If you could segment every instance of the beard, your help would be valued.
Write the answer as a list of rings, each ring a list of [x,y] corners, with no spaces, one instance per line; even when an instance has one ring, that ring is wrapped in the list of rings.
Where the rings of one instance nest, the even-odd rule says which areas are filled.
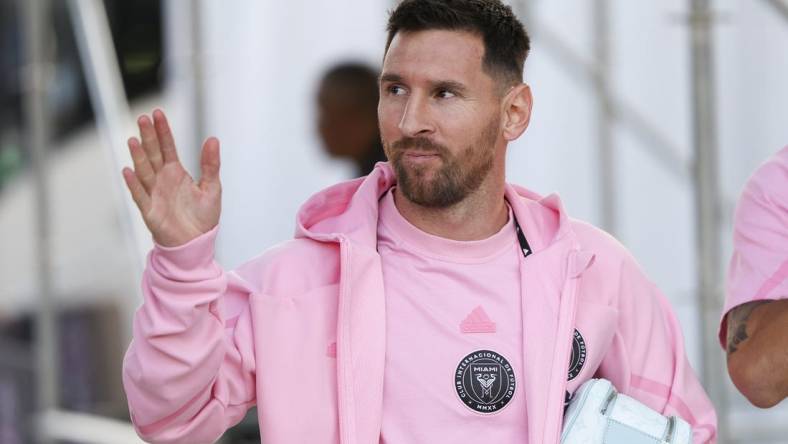
[[[433,142],[426,138],[405,137],[390,144],[383,140],[385,153],[392,165],[396,175],[399,189],[408,200],[420,206],[431,208],[448,208],[462,201],[469,195],[478,189],[490,173],[494,163],[495,145],[498,135],[500,119],[496,115],[488,123],[477,139],[456,154],[452,154],[446,146]],[[406,165],[402,158],[406,151],[436,154],[441,160],[437,170],[431,165]]]

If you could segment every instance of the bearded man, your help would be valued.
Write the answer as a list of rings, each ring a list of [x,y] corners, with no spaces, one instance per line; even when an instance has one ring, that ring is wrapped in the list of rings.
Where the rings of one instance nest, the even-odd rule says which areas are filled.
[[[213,137],[203,144],[200,181],[192,181],[181,165],[164,115],[159,111],[139,119],[141,138],[129,140],[135,170],[123,170],[127,184],[156,243],[143,278],[144,302],[134,320],[134,338],[124,361],[124,383],[135,428],[144,439],[154,442],[211,442],[240,420],[250,407],[257,404],[262,443],[459,443],[483,438],[486,442],[543,444],[559,442],[564,404],[580,384],[595,376],[610,379],[618,390],[665,414],[680,415],[692,425],[695,443],[715,440],[716,414],[687,360],[680,328],[667,302],[621,245],[599,229],[569,218],[556,195],[545,197],[505,182],[506,147],[528,128],[533,98],[522,74],[530,40],[510,8],[497,0],[405,0],[390,14],[377,113],[388,163],[379,163],[369,176],[333,186],[310,198],[299,211],[295,238],[271,249],[231,272],[213,261],[220,211],[219,144]]]

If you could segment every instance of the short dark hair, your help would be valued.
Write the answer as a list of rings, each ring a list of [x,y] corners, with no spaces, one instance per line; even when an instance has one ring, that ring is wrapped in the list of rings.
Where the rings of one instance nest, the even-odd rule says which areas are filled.
[[[530,40],[523,25],[510,8],[499,0],[403,0],[390,14],[387,27],[388,36],[385,50],[386,54],[393,39],[398,32],[411,32],[431,30],[447,30],[466,31],[481,36],[484,44],[483,68],[492,76],[498,76],[506,84],[523,82],[523,67],[530,48]]]

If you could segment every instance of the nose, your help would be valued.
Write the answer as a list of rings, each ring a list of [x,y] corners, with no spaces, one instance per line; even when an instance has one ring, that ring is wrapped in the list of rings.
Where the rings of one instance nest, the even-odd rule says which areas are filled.
[[[428,101],[416,95],[411,95],[407,102],[400,120],[398,127],[404,136],[411,137],[423,136],[432,133],[434,129],[429,113],[429,106]]]

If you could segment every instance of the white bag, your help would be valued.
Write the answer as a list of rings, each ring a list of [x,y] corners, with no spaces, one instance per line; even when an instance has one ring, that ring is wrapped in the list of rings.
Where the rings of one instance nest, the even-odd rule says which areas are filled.
[[[687,422],[676,416],[666,417],[632,398],[617,393],[611,382],[603,379],[591,379],[579,387],[565,412],[561,443],[568,444],[692,444],[692,429]]]

